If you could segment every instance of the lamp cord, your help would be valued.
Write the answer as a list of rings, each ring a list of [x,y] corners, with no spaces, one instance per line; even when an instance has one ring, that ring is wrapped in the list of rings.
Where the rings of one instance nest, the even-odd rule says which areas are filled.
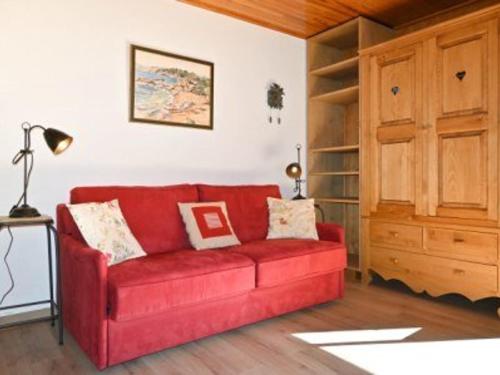
[[[6,297],[11,293],[15,286],[15,284],[13,276],[9,265],[7,259],[10,253],[13,243],[14,238],[13,237],[10,227],[6,227],[10,237],[10,240],[7,251],[4,256],[3,259],[7,269],[11,284],[8,290],[5,292],[0,300],[0,305],[2,305]]]

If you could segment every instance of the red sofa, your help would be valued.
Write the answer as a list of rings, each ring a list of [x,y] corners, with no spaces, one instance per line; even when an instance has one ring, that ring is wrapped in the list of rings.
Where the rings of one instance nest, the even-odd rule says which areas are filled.
[[[63,204],[57,206],[57,223],[60,235],[64,324],[97,368],[102,369],[144,355],[247,324],[341,297],[344,289],[344,270],[346,266],[346,253],[343,228],[334,224],[318,224],[319,241],[290,239],[266,240],[268,225],[267,197],[280,197],[279,187],[273,185],[248,186],[177,185],[164,187],[79,187],[71,191],[70,203],[99,202],[118,199],[124,215],[132,231],[148,255],[108,267],[104,255],[86,245],[67,208]],[[197,201],[226,201],[230,222],[243,245],[220,250],[195,251],[191,248],[176,202],[193,202]]]

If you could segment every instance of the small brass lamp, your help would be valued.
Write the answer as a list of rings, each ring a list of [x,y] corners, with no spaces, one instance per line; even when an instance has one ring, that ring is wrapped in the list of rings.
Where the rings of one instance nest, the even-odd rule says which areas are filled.
[[[295,180],[295,185],[294,192],[298,192],[296,196],[292,198],[294,200],[305,199],[301,192],[301,185],[305,180],[301,179],[302,174],[301,159],[300,155],[301,145],[298,143],[296,147],[297,151],[297,162],[289,164],[286,168],[286,173],[288,177]]]

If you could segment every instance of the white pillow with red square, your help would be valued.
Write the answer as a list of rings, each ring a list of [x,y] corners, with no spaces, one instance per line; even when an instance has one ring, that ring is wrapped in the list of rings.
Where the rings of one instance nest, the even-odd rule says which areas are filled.
[[[203,202],[199,203],[178,203],[179,209],[185,225],[191,244],[196,250],[200,250],[232,246],[241,244],[234,232],[229,220],[225,202]]]

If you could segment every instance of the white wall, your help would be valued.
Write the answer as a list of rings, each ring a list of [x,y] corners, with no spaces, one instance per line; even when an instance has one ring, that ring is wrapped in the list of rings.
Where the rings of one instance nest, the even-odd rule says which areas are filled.
[[[34,134],[35,168],[30,189],[30,203],[45,213],[54,214],[55,203],[67,201],[70,188],[78,185],[133,184],[170,184],[186,182],[228,183],[279,183],[285,195],[291,195],[291,183],[284,174],[284,167],[295,158],[295,144],[305,142],[305,41],[170,0],[0,0],[0,202],[0,214],[6,214],[20,193],[22,168],[10,166],[10,160],[22,144],[21,121],[28,121],[58,128],[74,136],[74,145],[65,153],[55,158],[45,146],[41,132]],[[215,118],[213,131],[132,123],[128,122],[129,47],[131,43],[215,62]],[[44,234],[41,230],[17,229],[15,244],[10,260],[16,281],[16,288],[6,301],[6,305],[44,298],[47,294],[47,272]],[[270,80],[275,80],[285,88],[285,106],[282,125],[269,125],[267,121],[266,86]],[[0,295],[7,287],[8,282],[4,265],[0,262]],[[8,238],[4,230],[0,235],[0,257],[4,256]]]

